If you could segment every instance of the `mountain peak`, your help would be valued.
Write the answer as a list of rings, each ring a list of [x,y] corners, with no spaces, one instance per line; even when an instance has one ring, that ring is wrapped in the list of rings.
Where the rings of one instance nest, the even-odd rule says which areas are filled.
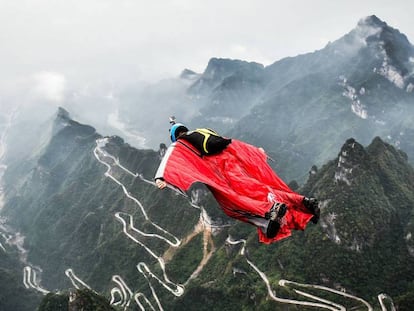
[[[358,23],[358,26],[363,26],[380,27],[386,27],[387,25],[387,23],[378,18],[376,15],[373,15],[362,18]]]
[[[204,72],[194,84],[190,87],[190,93],[206,94],[218,86],[227,79],[233,77],[249,78],[254,77],[260,77],[264,71],[264,65],[255,62],[251,62],[234,59],[222,58],[211,58]]]
[[[380,20],[377,16],[373,15],[369,16],[360,19],[356,26],[349,34],[345,36],[348,39],[347,42],[349,44],[355,45],[360,48],[366,46],[368,41],[373,40],[379,41],[380,36],[384,29],[389,28],[389,27],[385,22]]]
[[[180,79],[189,80],[194,80],[196,79],[201,75],[189,69],[185,69],[181,72],[180,77]]]
[[[369,70],[384,77],[399,88],[411,93],[414,89],[414,81],[412,74],[414,71],[414,48],[406,36],[397,29],[390,26],[375,15],[371,15],[361,19],[353,30],[327,47],[328,51],[339,57],[339,61],[349,61],[350,58],[358,57],[362,59],[361,64],[366,65]]]
[[[54,120],[53,124],[52,135],[55,135],[64,128],[69,127],[67,128],[71,127],[75,130],[79,132],[79,136],[87,136],[96,133],[96,129],[91,126],[82,124],[72,119],[69,112],[63,108],[59,107]]]
[[[404,50],[412,48],[406,36],[397,29],[390,26],[375,15],[371,15],[360,19],[355,28],[349,33],[337,41],[346,46],[350,45],[359,48],[365,47],[370,43],[378,45],[385,48],[389,45],[393,45],[395,49],[402,49]]]
[[[375,137],[370,145],[366,148],[371,157],[375,157],[379,158],[383,157],[387,157],[387,159],[394,159],[395,164],[396,163],[408,163],[408,158],[407,154],[403,151],[398,149],[382,140],[380,137]]]
[[[68,111],[62,107],[58,107],[58,110],[55,117],[53,129],[52,133],[55,134],[70,123],[72,120]]]
[[[207,67],[202,76],[207,77],[213,79],[222,79],[237,72],[249,72],[255,69],[263,70],[264,66],[261,64],[254,62],[250,62],[234,59],[216,58],[212,58],[209,62]]]
[[[358,23],[356,30],[361,34],[365,34],[365,40],[377,41],[381,42],[385,49],[387,45],[392,45],[395,47],[392,49],[402,49],[404,50],[412,48],[412,46],[405,35],[400,32],[399,30],[392,27],[374,15],[372,15],[361,19]]]
[[[363,146],[357,142],[354,138],[349,138],[342,147],[337,159],[337,165],[335,171],[335,178],[334,176],[336,182],[340,181],[344,182],[348,185],[352,184],[351,183],[352,177],[355,168],[356,168],[366,161],[367,154],[366,153]]]
[[[68,111],[62,107],[58,107],[58,109],[57,113],[56,118],[59,119],[67,121],[71,119],[70,115]]]
[[[358,162],[361,158],[365,152],[364,147],[353,138],[349,138],[342,147],[341,149],[340,156],[345,156],[350,159],[353,159],[354,162]]]

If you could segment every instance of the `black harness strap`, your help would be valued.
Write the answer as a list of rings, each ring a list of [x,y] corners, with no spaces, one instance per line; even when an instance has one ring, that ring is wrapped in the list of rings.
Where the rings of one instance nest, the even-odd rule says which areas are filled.
[[[177,140],[177,143],[179,143],[184,146],[192,152],[201,158],[204,156],[200,153],[199,153],[191,147],[185,143],[179,140]]]

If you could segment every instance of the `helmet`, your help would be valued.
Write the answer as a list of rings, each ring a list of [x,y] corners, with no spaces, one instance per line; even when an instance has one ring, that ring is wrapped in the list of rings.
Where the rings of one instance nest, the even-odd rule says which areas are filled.
[[[185,131],[186,133],[188,130],[188,128],[184,125],[180,123],[176,123],[171,127],[170,132],[170,137],[172,142],[175,142],[177,139],[177,135],[181,132]]]

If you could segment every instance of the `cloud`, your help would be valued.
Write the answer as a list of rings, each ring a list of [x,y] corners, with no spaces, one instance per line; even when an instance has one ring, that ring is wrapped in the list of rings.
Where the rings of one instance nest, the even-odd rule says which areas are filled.
[[[65,92],[66,80],[65,76],[59,73],[55,72],[44,71],[38,73],[34,75],[34,81],[35,83],[34,90],[36,94],[52,102],[56,103],[60,103],[63,101]]]

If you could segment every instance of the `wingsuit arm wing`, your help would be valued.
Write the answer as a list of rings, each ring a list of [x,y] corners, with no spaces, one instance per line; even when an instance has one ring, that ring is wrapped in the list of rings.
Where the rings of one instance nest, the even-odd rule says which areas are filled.
[[[177,143],[175,142],[170,145],[161,161],[161,162],[158,168],[154,177],[155,182],[158,188],[161,189],[167,188],[167,187],[185,196],[187,196],[184,190],[179,187],[179,186],[172,183],[171,182],[171,178],[169,179],[164,177],[167,167],[168,163],[173,152],[176,148],[175,148]]]
[[[170,156],[175,146],[175,142],[168,147],[168,148],[156,172],[154,179],[155,180],[159,179],[164,180],[164,174],[167,163]]]

